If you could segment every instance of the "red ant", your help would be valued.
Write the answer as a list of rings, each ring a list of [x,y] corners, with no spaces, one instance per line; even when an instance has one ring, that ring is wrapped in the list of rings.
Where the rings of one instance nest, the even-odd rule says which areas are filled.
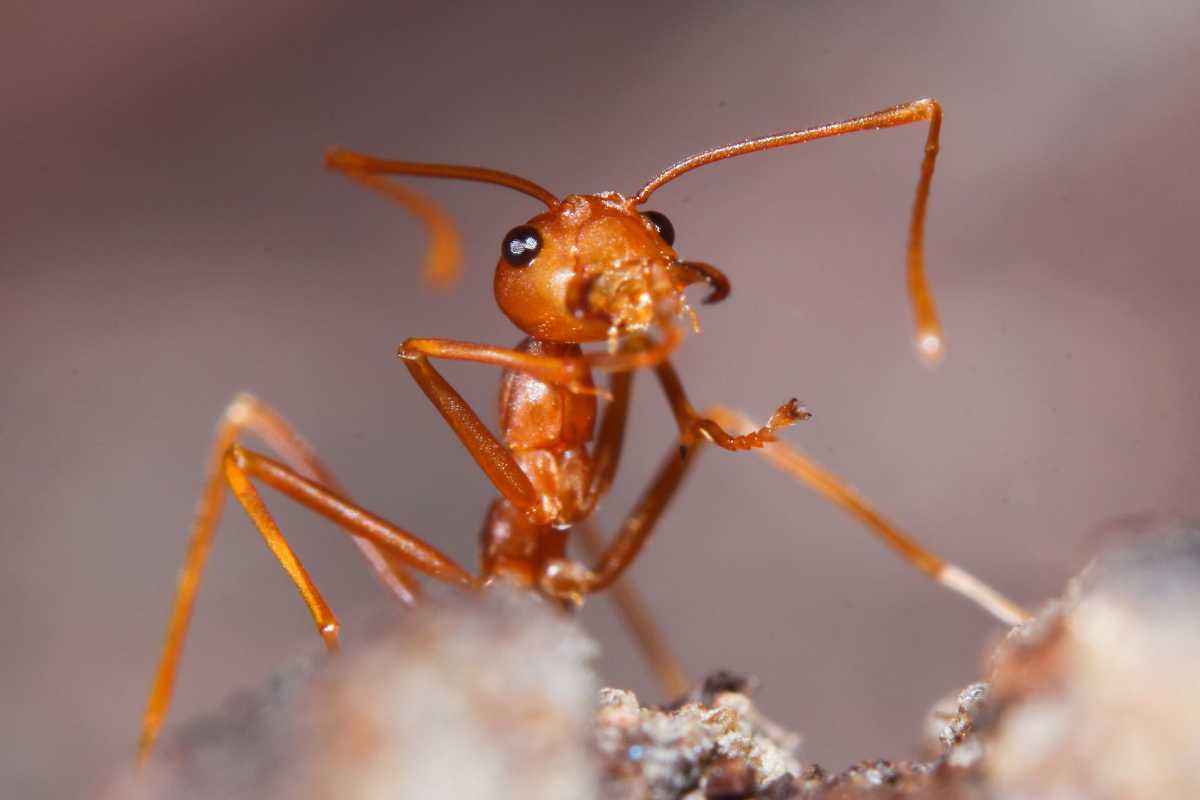
[[[672,224],[660,212],[639,210],[655,190],[692,169],[734,156],[850,133],[927,121],[929,126],[910,227],[906,273],[920,352],[931,360],[941,355],[942,338],[922,259],[923,220],[937,152],[942,112],[935,100],[924,99],[839,123],[743,141],[685,158],[650,180],[630,198],[615,192],[559,197],[527,179],[485,168],[383,160],[339,149],[327,153],[326,166],[401,203],[424,222],[430,234],[427,274],[435,283],[448,283],[456,276],[459,247],[453,224],[440,208],[384,176],[401,175],[459,179],[507,186],[543,202],[547,210],[512,230],[503,239],[493,284],[498,307],[528,337],[515,349],[437,339],[408,339],[398,350],[405,367],[498,490],[483,529],[481,573],[474,576],[420,538],[355,505],[299,435],[276,412],[250,396],[238,395],[222,417],[168,628],[162,657],[143,719],[139,758],[147,757],[164,720],[198,584],[228,485],[300,592],[329,650],[337,649],[339,623],[274,522],[252,481],[263,482],[339,525],[353,539],[384,584],[406,605],[416,602],[414,571],[474,590],[497,580],[512,581],[570,606],[613,584],[634,560],[706,441],[728,450],[757,449],[775,464],[857,517],[917,568],[1010,624],[1025,618],[1022,610],[972,576],[934,555],[895,527],[834,476],[776,440],[775,432],[809,415],[794,399],[784,404],[757,430],[738,414],[719,408],[697,414],[668,358],[684,336],[675,319],[696,316],[684,298],[684,288],[701,282],[710,288],[704,304],[726,299],[730,280],[714,266],[677,257]],[[594,544],[585,522],[610,486],[619,462],[634,369],[653,368],[678,423],[679,437],[648,488],[619,531],[590,568],[565,556],[566,541],[573,528]],[[499,439],[432,365],[434,358],[466,361],[502,367]],[[680,694],[688,684],[626,587],[617,598],[667,691]],[[286,464],[240,446],[239,438],[246,430],[260,437]],[[596,368],[612,373],[608,392],[596,388],[591,375]],[[608,350],[584,353],[579,345],[603,340]],[[596,432],[597,396],[608,401]]]

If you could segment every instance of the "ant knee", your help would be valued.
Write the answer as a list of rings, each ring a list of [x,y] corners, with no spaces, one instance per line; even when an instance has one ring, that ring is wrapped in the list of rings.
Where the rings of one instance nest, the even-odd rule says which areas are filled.
[[[247,451],[238,442],[232,442],[226,449],[221,459],[227,464],[232,464],[239,472],[244,472],[248,469],[249,460],[247,457]]]
[[[417,361],[426,358],[426,354],[420,349],[419,344],[421,340],[414,338],[409,338],[404,341],[397,350],[397,356],[403,360],[408,361]]]
[[[260,405],[259,400],[253,395],[247,392],[238,392],[226,408],[222,416],[224,420],[240,428],[247,427],[255,416]]]

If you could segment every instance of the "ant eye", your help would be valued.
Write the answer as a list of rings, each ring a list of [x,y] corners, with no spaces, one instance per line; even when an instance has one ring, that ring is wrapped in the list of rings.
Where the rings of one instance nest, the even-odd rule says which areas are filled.
[[[675,238],[675,233],[673,225],[665,215],[660,212],[654,211],[645,211],[642,215],[653,224],[659,234],[669,246],[673,245]]]
[[[502,257],[507,263],[513,266],[526,266],[535,258],[542,248],[542,239],[539,233],[533,226],[523,225],[512,229],[504,238],[501,249]]]

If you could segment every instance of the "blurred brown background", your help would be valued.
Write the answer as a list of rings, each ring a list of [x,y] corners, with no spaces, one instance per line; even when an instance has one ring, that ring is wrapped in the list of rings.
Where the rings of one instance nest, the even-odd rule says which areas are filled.
[[[443,336],[511,345],[519,337],[491,302],[490,277],[502,233],[538,210],[526,197],[485,186],[424,184],[463,225],[466,279],[450,297],[427,292],[416,273],[423,237],[404,212],[320,168],[322,150],[335,143],[408,159],[477,163],[525,174],[559,193],[632,188],[679,156],[746,136],[828,122],[931,94],[948,110],[928,224],[928,263],[948,334],[948,358],[935,372],[913,355],[901,273],[905,230],[924,129],[865,134],[725,162],[680,179],[653,199],[676,223],[680,253],[719,264],[735,281],[730,301],[702,311],[704,333],[688,341],[677,362],[696,403],[725,402],[763,417],[788,395],[803,397],[816,417],[787,435],[940,551],[1031,605],[1055,592],[1084,558],[1090,531],[1107,518],[1144,509],[1200,511],[1200,314],[1195,176],[1200,165],[1200,8],[1194,3],[1076,3],[536,4],[452,12],[428,5],[253,2],[123,2],[92,5],[6,4],[0,18],[0,144],[5,188],[0,197],[0,605],[0,784],[6,797],[76,797],[131,754],[213,423],[235,390],[250,389],[287,412],[361,501],[472,564],[477,530],[493,491],[392,355],[406,335]],[[725,666],[759,675],[766,707],[808,734],[805,755],[839,767],[855,758],[910,753],[920,715],[937,695],[976,676],[978,652],[999,627],[971,605],[930,585],[840,514],[750,456],[706,455],[633,573],[694,673]],[[205,709],[312,640],[309,617],[241,513],[230,513],[218,539],[182,671],[173,724]],[[345,615],[385,601],[352,547],[331,528],[276,501],[273,507],[335,609]],[[661,395],[642,379],[623,472],[600,520],[611,531],[674,435]],[[602,599],[583,615],[603,644],[605,680],[649,692],[650,683]],[[445,372],[491,419],[497,371],[453,364]]]

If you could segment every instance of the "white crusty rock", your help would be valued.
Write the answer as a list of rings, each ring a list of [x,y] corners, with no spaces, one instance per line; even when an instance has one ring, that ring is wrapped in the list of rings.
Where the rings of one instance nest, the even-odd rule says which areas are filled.
[[[567,616],[528,593],[499,589],[477,597],[452,597],[407,614],[384,634],[347,642],[346,656],[327,664],[323,657],[298,661],[258,691],[240,694],[216,715],[188,724],[164,742],[141,782],[129,778],[113,791],[111,798],[206,800],[214,798],[377,800],[387,798],[674,800],[680,798],[847,800],[918,798],[945,800],[1117,800],[1200,798],[1200,529],[1183,524],[1158,522],[1111,546],[1033,619],[1013,629],[989,658],[986,680],[949,695],[926,720],[927,761],[866,760],[838,773],[799,762],[799,737],[775,726],[755,708],[740,678],[718,672],[690,695],[667,707],[644,707],[632,693],[617,689],[598,690],[590,664],[594,647]]]
[[[588,736],[598,689],[591,663],[596,647],[570,618],[530,593],[501,587],[478,596],[448,597],[402,616],[400,623],[362,641],[347,641],[343,656],[328,661],[323,656],[306,658],[279,673],[266,687],[236,696],[214,715],[185,725],[180,733],[163,741],[141,780],[130,774],[113,793],[114,798],[213,800],[217,798],[380,800],[411,797],[486,800],[555,800],[594,797],[598,786]]]
[[[1106,550],[1070,585],[1064,597],[1030,625],[1017,628],[995,657],[992,679],[998,713],[984,731],[986,781],[995,798],[1094,798],[1098,800],[1200,797],[1200,531],[1178,522],[1138,526],[1124,541]]]
[[[714,691],[710,688],[674,708],[642,707],[632,692],[614,689],[604,689],[595,729],[597,748],[602,758],[607,798],[650,798],[660,800],[679,797],[695,789],[711,796],[749,796],[757,789],[801,773],[802,769],[796,755],[800,739],[766,719],[741,691]],[[723,785],[719,795],[715,792],[718,781]]]

